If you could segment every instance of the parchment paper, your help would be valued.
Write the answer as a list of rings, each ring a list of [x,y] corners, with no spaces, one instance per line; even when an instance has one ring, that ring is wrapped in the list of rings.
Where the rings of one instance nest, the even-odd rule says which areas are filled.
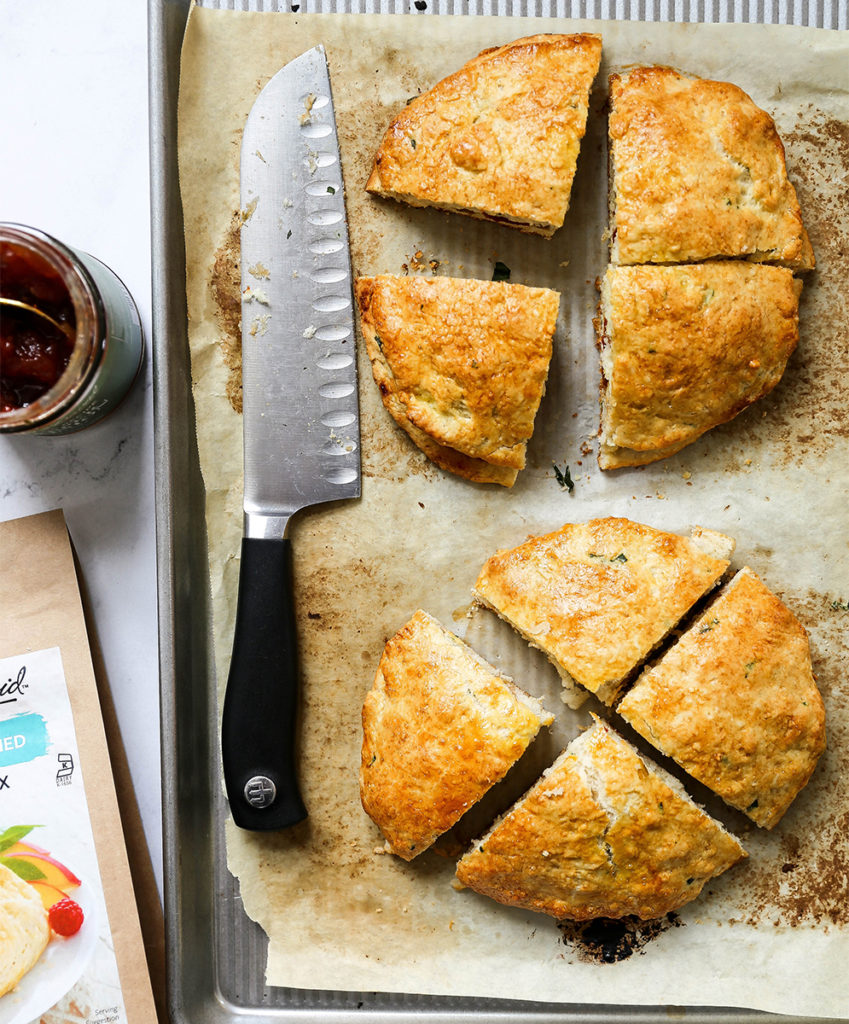
[[[310,818],[295,829],[267,836],[228,829],[228,863],[240,880],[245,909],[270,935],[267,983],[296,987],[494,996],[565,1002],[739,1006],[812,1015],[841,1015],[849,1005],[847,902],[849,847],[846,645],[849,555],[846,542],[847,335],[849,39],[822,30],[488,18],[265,14],[194,9],[184,44],[179,112],[181,181],[186,229],[190,334],[200,456],[205,480],[217,671],[224,681],[230,652],[241,525],[241,430],[238,383],[238,158],[241,128],[264,81],[290,59],[320,41],[327,48],[339,127],[355,274],[402,272],[490,278],[496,259],[510,266],[513,281],[557,288],[563,295],[551,375],[524,470],[512,490],[461,481],[431,466],[385,413],[360,344],[363,499],[304,513],[293,527],[298,625],[303,670],[302,783]],[[510,909],[451,886],[455,852],[482,822],[463,822],[455,838],[409,864],[375,852],[382,841],[358,803],[360,709],[385,641],[421,606],[466,637],[558,713],[558,721],[487,804],[490,812],[505,806],[589,717],[564,707],[551,671],[486,611],[469,612],[469,590],[484,559],[495,550],[569,522],[612,513],[684,533],[697,523],[736,537],[735,568],[748,563],[793,608],[810,632],[817,677],[828,709],[829,746],[811,782],[773,833],[763,833],[692,785],[691,790],[742,839],[751,857],[708,887],[700,899],[660,925],[630,958],[606,966],[594,961],[582,939],[541,915]],[[739,84],[776,117],[819,263],[803,292],[801,342],[778,389],[750,410],[673,458],[646,468],[602,474],[595,465],[598,371],[591,318],[597,301],[594,283],[606,265],[605,85],[609,71],[633,62],[655,62]],[[483,48],[537,31],[601,31],[605,49],[566,224],[552,240],[533,238],[504,227],[372,199],[362,190],[374,151],[393,112]],[[570,467],[574,490],[562,489],[554,465]]]

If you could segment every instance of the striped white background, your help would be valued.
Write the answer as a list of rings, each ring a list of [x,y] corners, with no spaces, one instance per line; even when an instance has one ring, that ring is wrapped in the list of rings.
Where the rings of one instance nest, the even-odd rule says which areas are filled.
[[[714,0],[492,0],[424,0],[427,4],[424,14],[507,14],[523,16],[721,23],[741,22],[794,25],[846,30],[849,25],[849,0]],[[414,0],[302,0],[295,5],[300,12],[417,13]],[[261,11],[290,11],[293,6],[292,0],[201,0],[200,5],[209,8]]]

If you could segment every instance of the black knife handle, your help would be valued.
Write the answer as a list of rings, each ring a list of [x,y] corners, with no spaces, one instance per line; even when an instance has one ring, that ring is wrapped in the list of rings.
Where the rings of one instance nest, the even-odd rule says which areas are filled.
[[[288,539],[243,538],[233,651],[225,695],[222,722],[222,762],[226,789],[234,822],[240,828],[252,830],[272,830],[294,825],[308,816],[298,789],[294,756],[298,687],[297,651],[292,582],[291,546]]]

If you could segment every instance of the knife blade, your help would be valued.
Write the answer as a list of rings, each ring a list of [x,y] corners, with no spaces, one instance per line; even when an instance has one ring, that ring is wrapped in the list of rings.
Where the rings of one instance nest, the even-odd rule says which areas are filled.
[[[314,504],[360,496],[359,418],[351,268],[341,164],[325,48],[318,45],[287,64],[266,84],[252,107],[244,128],[240,164],[244,476],[244,524],[233,649],[222,714],[222,766],[233,821],[243,829],[264,830],[288,827],[307,817],[296,776],[295,747],[299,689],[289,524],[295,512]]]

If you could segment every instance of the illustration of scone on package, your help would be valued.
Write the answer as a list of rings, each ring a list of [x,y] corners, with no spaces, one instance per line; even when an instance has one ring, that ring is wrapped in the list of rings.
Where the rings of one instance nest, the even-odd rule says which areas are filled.
[[[74,1003],[85,1019],[98,1012],[97,1021],[125,1021],[122,994],[89,818],[71,710],[59,647],[0,659],[0,1024],[27,1024],[31,1021],[64,1022]]]

